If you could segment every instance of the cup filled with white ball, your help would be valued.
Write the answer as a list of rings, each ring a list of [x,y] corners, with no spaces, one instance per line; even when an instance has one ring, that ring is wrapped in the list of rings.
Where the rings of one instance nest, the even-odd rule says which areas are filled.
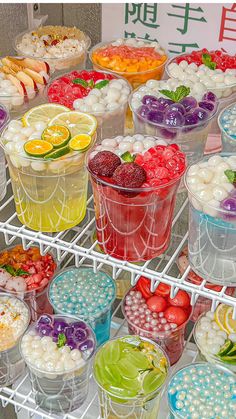
[[[236,104],[232,104],[223,109],[219,115],[218,120],[218,124],[221,131],[222,149],[222,151],[227,152],[235,152],[236,150]]]
[[[95,336],[91,328],[83,321],[75,317],[66,315],[62,316],[56,315],[52,316],[45,314],[39,318],[37,322],[31,326],[21,341],[21,354],[29,369],[32,389],[36,404],[41,408],[51,413],[60,414],[64,414],[73,411],[83,404],[87,396],[88,390],[90,367],[90,361],[95,350],[96,344]]]
[[[135,132],[150,135],[154,135],[165,140],[170,144],[177,143],[181,149],[187,156],[188,164],[192,164],[203,157],[204,151],[212,120],[215,116],[218,108],[218,101],[214,93],[210,92],[205,88],[199,92],[195,92],[193,82],[190,87],[184,81],[180,81],[176,79],[169,79],[164,81],[150,80],[144,85],[134,91],[130,97],[129,105],[132,110]]]
[[[236,155],[228,153],[223,153],[207,157],[201,161],[189,167],[185,177],[185,185],[187,189],[189,198],[189,231],[188,252],[190,265],[193,271],[211,283],[222,285],[236,286],[236,264],[235,257],[236,243],[235,239],[236,235]]]

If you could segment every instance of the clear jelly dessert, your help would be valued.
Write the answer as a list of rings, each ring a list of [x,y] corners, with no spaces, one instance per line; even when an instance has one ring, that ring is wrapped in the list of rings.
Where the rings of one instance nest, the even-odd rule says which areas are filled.
[[[91,40],[86,34],[75,27],[57,26],[48,25],[50,26],[43,26],[33,30],[24,32],[17,35],[14,41],[14,47],[18,54],[30,57],[35,57],[39,59],[43,59],[49,63],[55,71],[62,71],[74,67],[82,69],[85,65],[87,55],[87,51],[90,46]]]
[[[80,112],[86,112],[95,116],[98,122],[98,130],[97,128],[98,139],[104,138],[110,135],[124,134],[125,119],[128,102],[128,98],[131,90],[129,83],[124,79],[108,73],[88,70],[74,71],[64,75],[54,80],[50,85],[48,89],[48,98],[49,102],[58,103]]]
[[[116,289],[114,281],[105,272],[99,271],[95,274],[92,267],[69,267],[58,274],[53,280],[50,286],[49,293],[49,299],[56,313],[61,314],[68,314],[77,316],[89,323],[95,333],[98,346],[110,338],[110,330],[112,310],[112,305],[115,299]]]
[[[97,123],[93,116],[75,111],[71,111],[62,105],[54,104],[44,104],[29,110],[20,120],[12,120],[1,134],[1,143],[5,153],[9,167],[12,184],[17,215],[20,221],[33,230],[51,232],[61,231],[72,227],[81,222],[85,215],[86,210],[87,188],[88,176],[85,165],[86,152],[94,142]]]
[[[31,247],[26,250],[23,249],[22,244],[2,250],[0,254],[0,290],[9,292],[24,299],[29,307],[31,315],[31,320],[34,321],[43,313],[52,313],[52,308],[47,297],[47,287],[55,272],[57,266],[53,257],[50,253],[48,253],[42,256],[38,247]]]
[[[232,104],[227,107],[228,108],[223,109],[218,118],[218,124],[221,131],[222,149],[225,152],[235,152],[236,150],[236,104]]]
[[[11,113],[21,113],[29,107],[29,101],[34,105],[43,98],[45,87],[48,83],[50,76],[50,67],[46,62],[28,58],[22,58],[7,56],[0,59],[0,103],[4,105]]]
[[[156,419],[158,415],[160,399],[167,376],[169,367],[168,359],[160,347],[156,344],[147,339],[136,336],[124,336],[108,342],[103,345],[97,353],[94,360],[94,377],[97,383],[98,387],[100,403],[100,414],[102,419],[129,418]]]
[[[226,367],[236,373],[236,320],[233,320],[233,307],[221,303],[214,312],[209,311],[201,316],[195,326],[194,335],[195,341],[198,347],[201,356],[208,362],[215,364],[219,364]]]
[[[231,372],[224,368],[218,367],[205,363],[195,363],[186,366],[175,373],[168,386],[168,403],[171,414],[169,418],[174,419],[200,418],[205,419],[209,418],[214,419],[224,419],[222,418],[234,419],[236,403],[235,397],[236,391],[236,378]]]
[[[167,146],[163,144],[151,146],[145,151],[145,144],[146,138],[139,136],[140,145],[140,151],[143,145],[143,152],[126,151],[119,157],[120,145],[123,141],[116,138],[105,140],[113,145],[113,151],[103,150],[106,144],[97,145],[92,149],[88,159],[88,165],[94,194],[96,225],[98,243],[104,252],[119,259],[137,262],[148,260],[164,252],[168,248],[171,232],[171,226],[177,190],[186,166],[185,156],[179,149],[178,145],[174,144]],[[157,144],[155,136],[147,140]],[[129,137],[135,142],[137,137]],[[96,147],[101,147],[101,151]]]
[[[80,407],[87,397],[88,389],[90,366],[90,360],[95,351],[96,343],[93,332],[89,326],[83,321],[71,316],[52,316],[45,314],[38,319],[37,323],[33,324],[21,340],[21,353],[29,369],[32,388],[36,404],[41,408],[51,413],[68,413]]]
[[[212,300],[199,295],[193,307],[191,318],[192,321],[196,322],[200,315],[205,312],[210,310],[212,305]],[[177,264],[181,274],[182,276],[189,265],[188,254],[188,249],[186,246],[179,255]],[[204,279],[198,275],[192,270],[190,270],[188,275],[185,279],[186,281],[196,285],[201,285]],[[205,288],[213,291],[218,292],[222,291],[222,286],[211,284],[207,281],[204,286]],[[233,296],[235,293],[235,287],[227,287],[224,293],[227,295]]]
[[[136,87],[150,79],[161,79],[164,72],[167,55],[158,42],[152,42],[136,38],[122,39],[121,38],[109,43],[106,42],[98,44],[94,47],[92,49],[90,53],[90,59],[92,62],[95,69],[103,69],[113,73],[113,72],[124,77],[130,82],[133,87]]]
[[[27,328],[30,320],[30,314],[27,305],[19,299],[5,292],[0,294],[0,383],[1,387],[10,385],[21,375],[24,370],[25,364],[21,357],[19,349],[19,340]]]
[[[186,154],[190,164],[202,158],[206,142],[210,127],[210,123],[217,110],[217,98],[213,93],[209,92],[199,95],[201,99],[196,98],[190,87],[184,84],[174,87],[178,82],[170,80],[160,82],[153,80],[149,80],[145,86],[141,87],[134,92],[130,99],[130,105],[133,115],[134,124],[136,132],[146,134],[159,136],[169,143],[177,142]]]
[[[181,356],[184,348],[184,336],[186,325],[190,317],[192,310],[190,303],[190,298],[187,292],[180,289],[172,300],[170,297],[170,286],[163,283],[159,284],[154,293],[150,291],[151,282],[148,278],[141,276],[138,281],[135,287],[130,290],[124,298],[122,307],[123,313],[128,324],[129,333],[148,338],[158,343],[165,351],[168,356],[171,365],[177,362]]]
[[[211,283],[216,283],[220,285],[230,285],[235,286],[236,282],[235,242],[236,224],[236,184],[235,180],[236,170],[236,156],[228,154],[217,154],[204,159],[198,163],[191,166],[186,173],[185,184],[187,188],[190,202],[189,216],[189,235],[188,248],[189,260],[192,270]]]
[[[189,54],[183,54],[172,59],[167,66],[167,72],[170,77],[176,78],[179,80],[190,81],[195,84],[196,89],[204,86],[215,94],[219,100],[218,112],[220,112],[222,109],[236,101],[236,62],[235,57],[221,51],[209,51],[206,49],[195,51]],[[219,133],[219,129],[216,118],[215,118],[211,127],[211,133]]]

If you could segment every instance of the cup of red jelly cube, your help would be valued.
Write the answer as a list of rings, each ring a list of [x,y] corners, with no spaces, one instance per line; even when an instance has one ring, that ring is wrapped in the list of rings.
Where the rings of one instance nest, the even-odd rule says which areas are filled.
[[[116,75],[105,72],[89,70],[84,70],[80,71],[73,71],[56,78],[52,82],[47,90],[47,94],[49,102],[60,104],[74,110],[91,114],[96,117],[98,123],[97,134],[97,139],[105,138],[112,135],[120,135],[124,134],[126,113],[128,105],[128,98],[131,91],[131,87],[128,81],[123,78]]]
[[[148,338],[158,343],[165,351],[169,358],[171,365],[175,364],[181,356],[184,348],[184,337],[186,326],[191,316],[192,308],[190,305],[190,297],[188,293],[180,289],[172,300],[170,297],[170,286],[163,283],[159,284],[154,293],[151,292],[150,287],[151,281],[145,277],[140,277],[135,287],[129,290],[122,302],[122,310],[125,318],[128,324],[129,333]]]
[[[38,247],[34,246],[27,249],[23,249],[22,245],[16,245],[5,249],[0,252],[0,291],[8,292],[24,300],[29,307],[32,321],[36,321],[43,313],[53,314],[53,309],[48,299],[47,292],[48,286],[57,268],[54,256],[50,252],[42,256]]]
[[[117,144],[110,152],[103,144],[94,146],[88,158],[88,167],[94,195],[96,227],[98,244],[104,252],[115,258],[135,262],[140,262],[151,259],[165,252],[169,245],[171,233],[171,228],[177,192],[181,179],[186,167],[185,156],[179,149],[178,145],[157,145],[139,153],[129,151],[122,153]],[[111,139],[115,142],[122,141],[121,137]],[[148,141],[154,142],[154,137],[149,137]],[[147,140],[143,136],[144,144]]]
[[[195,322],[197,321],[200,315],[210,310],[211,310],[212,300],[201,296],[199,296],[194,305],[192,313],[191,320]],[[188,257],[188,249],[189,248],[185,247],[179,256],[177,264],[181,274],[182,276],[189,264]],[[191,270],[190,271],[186,280],[191,283],[197,285],[201,285],[204,279]],[[222,290],[222,286],[211,284],[206,281],[205,288],[216,292],[220,292]],[[234,295],[235,289],[234,287],[226,287],[225,294],[232,296]]]

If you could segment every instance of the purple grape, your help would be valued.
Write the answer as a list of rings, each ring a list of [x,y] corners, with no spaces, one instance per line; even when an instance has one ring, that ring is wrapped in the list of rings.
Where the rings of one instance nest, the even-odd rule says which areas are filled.
[[[197,116],[199,121],[204,121],[208,119],[209,117],[209,113],[204,109],[199,107],[195,109],[192,113],[192,114]]]
[[[69,326],[65,328],[64,333],[66,337],[67,338],[69,339],[73,337],[74,335],[74,330],[73,326]]]
[[[186,112],[190,112],[190,111],[198,106],[197,100],[193,97],[189,96],[190,97],[186,97],[182,99],[179,103],[183,105],[186,111]]]
[[[68,339],[66,342],[66,345],[70,347],[71,351],[72,350],[77,348],[77,346],[76,342],[72,339]]]
[[[168,109],[168,111],[177,111],[181,113],[183,115],[184,115],[186,111],[184,106],[180,103],[174,103],[170,105]]]
[[[41,337],[46,336],[51,336],[53,329],[51,325],[46,324],[42,324],[37,326],[37,330],[39,334]]]
[[[232,198],[234,197],[230,198],[227,198],[222,201],[220,205],[222,209],[229,211],[236,212],[236,198]]]
[[[161,97],[159,97],[157,103],[155,105],[155,109],[158,110],[162,112],[166,111],[169,106],[174,103],[172,100]]]
[[[7,115],[5,111],[2,109],[0,109],[0,120],[5,120]]]
[[[159,124],[157,123],[162,123],[164,118],[164,113],[160,111],[156,111],[152,110],[154,111],[149,111],[148,116],[147,114],[147,119],[151,122],[155,123]]]
[[[184,125],[184,116],[179,112],[174,110],[170,111],[168,109],[164,116],[164,121],[163,119],[164,124],[175,127],[179,127]]]
[[[91,339],[87,339],[87,340],[79,345],[78,349],[83,352],[88,350],[94,348],[94,343]]]
[[[77,329],[74,334],[74,337],[77,342],[82,342],[86,339],[88,335],[86,330],[84,329]]]
[[[63,333],[66,327],[68,327],[68,323],[63,320],[58,318],[59,319],[55,319],[54,322],[53,327],[55,332],[56,331],[60,333]]]
[[[148,106],[144,105],[143,105],[138,109],[138,113],[141,117],[146,118],[150,110]]]
[[[142,102],[145,105],[151,105],[153,103],[157,102],[157,98],[155,96],[149,95],[145,95],[144,97],[143,95]]]
[[[210,92],[205,93],[203,96],[202,100],[207,101],[216,102],[217,100],[217,99],[216,95],[212,92],[208,91]]]
[[[176,134],[175,130],[165,129],[166,128],[161,128],[159,134],[161,138],[167,139],[171,139],[171,140],[175,138],[177,136],[177,132]]]
[[[87,327],[86,323],[82,321],[76,321],[78,322],[74,322],[70,324],[71,327],[72,325],[75,330],[78,329],[86,329]]]
[[[53,319],[52,318],[50,315],[45,315],[47,314],[40,316],[40,318],[38,320],[38,325],[45,324],[52,324]]]
[[[215,109],[215,104],[213,102],[207,101],[201,101],[200,103],[199,101],[199,105],[198,103],[199,107],[200,107],[211,112]]]
[[[198,123],[199,121],[198,116],[196,114],[192,113],[189,113],[185,115],[185,125],[194,125]]]

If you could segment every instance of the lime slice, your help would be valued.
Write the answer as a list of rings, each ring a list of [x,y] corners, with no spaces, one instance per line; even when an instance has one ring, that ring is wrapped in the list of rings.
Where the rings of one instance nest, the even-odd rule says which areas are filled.
[[[66,147],[63,147],[52,152],[44,156],[46,157],[43,158],[48,159],[56,159],[65,155],[69,153],[70,152],[70,148],[68,146],[64,146]]]
[[[97,122],[96,118],[91,115],[75,111],[71,111],[69,112],[65,112],[61,113],[56,116],[49,122],[49,126],[56,125],[63,125],[69,128],[69,129],[71,133],[72,137],[77,136],[77,135],[82,133],[87,134],[92,136],[95,132],[97,127]]]
[[[233,357],[231,356],[236,356],[236,343],[232,345],[234,346],[228,351],[227,356]]]
[[[227,356],[223,356],[220,358],[221,360],[222,361],[229,364],[236,365],[236,356],[232,356],[226,355]]]
[[[225,321],[226,313],[229,307],[230,306],[228,306],[224,304],[220,304],[217,308],[215,312],[215,320],[219,327],[228,334],[228,330],[227,329],[225,326]]]
[[[25,127],[29,126],[33,126],[36,122],[45,122],[46,124],[57,115],[63,112],[66,113],[70,111],[70,109],[64,106],[57,104],[43,104],[41,105],[33,108],[26,112],[22,118],[22,122]]]
[[[234,346],[232,342],[228,339],[221,348],[219,352],[218,351],[218,356],[221,356],[219,357],[226,355],[233,347]]]
[[[127,378],[136,378],[138,375],[138,369],[133,365],[131,363],[128,357],[128,356],[125,358],[120,359],[120,360],[118,364],[118,368],[122,376],[126,377]]]
[[[228,309],[226,313],[225,320],[225,326],[229,334],[230,333],[236,333],[236,320],[233,320],[233,307],[228,307]]]
[[[102,356],[104,364],[115,364],[119,361],[120,357],[120,348],[119,341],[110,341],[112,342],[108,342],[104,347],[102,352]]]
[[[67,127],[58,125],[53,125],[55,126],[48,127],[43,131],[42,135],[42,139],[49,142],[53,145],[54,148],[59,148],[65,146],[69,141],[71,137],[70,131]]]
[[[155,371],[151,371],[146,374],[143,380],[143,390],[145,394],[149,394],[153,392],[158,389],[162,385],[165,380],[165,374],[161,373],[163,372],[156,370]]]
[[[92,141],[92,137],[90,135],[86,134],[79,134],[75,136],[69,141],[69,146],[71,150],[75,151],[82,152],[86,151],[90,146]]]
[[[35,157],[43,157],[45,156],[53,150],[53,146],[49,142],[41,140],[33,139],[35,140],[30,140],[26,142],[25,141],[24,148],[25,152],[30,156]]]

